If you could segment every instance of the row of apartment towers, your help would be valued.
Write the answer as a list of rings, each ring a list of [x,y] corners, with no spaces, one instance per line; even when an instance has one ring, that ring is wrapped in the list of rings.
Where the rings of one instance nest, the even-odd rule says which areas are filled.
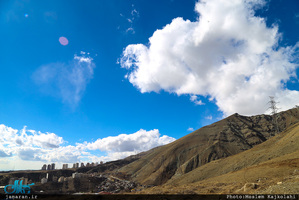
[[[41,169],[44,170],[55,170],[55,163],[51,163],[53,164],[44,164]],[[96,163],[92,162],[93,163],[87,163],[86,166],[83,164],[85,163],[81,163],[80,167],[92,167],[99,165],[99,164],[97,161]],[[79,163],[74,163],[72,168],[79,168]],[[62,169],[68,169],[68,164],[63,164]],[[101,164],[103,164],[102,160],[100,163]]]

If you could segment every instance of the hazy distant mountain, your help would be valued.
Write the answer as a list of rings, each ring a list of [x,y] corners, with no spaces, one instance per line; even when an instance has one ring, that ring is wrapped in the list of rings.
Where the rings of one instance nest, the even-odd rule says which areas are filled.
[[[228,157],[240,153],[249,149],[268,140],[271,136],[275,135],[276,129],[273,123],[273,116],[267,115],[259,115],[250,117],[242,116],[237,113],[226,118],[211,125],[202,128],[193,132],[192,133],[169,144],[155,149],[141,157],[140,159],[121,168],[119,171],[130,175],[133,180],[142,184],[159,185],[166,183],[178,183],[187,184],[232,171],[240,169],[247,165],[242,163],[226,170],[224,164],[217,164],[217,169],[210,171],[206,164],[219,159]],[[277,114],[278,128],[280,132],[293,125],[299,121],[299,110],[295,108]],[[247,158],[241,157],[244,161],[246,163]],[[249,161],[253,164],[259,161]],[[277,156],[281,155],[277,151]]]

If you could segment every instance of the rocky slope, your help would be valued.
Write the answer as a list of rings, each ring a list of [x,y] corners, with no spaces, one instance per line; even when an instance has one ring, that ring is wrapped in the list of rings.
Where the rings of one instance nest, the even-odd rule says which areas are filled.
[[[181,176],[173,177],[166,184],[143,191],[145,193],[204,193],[223,193],[228,194],[232,193],[271,194],[298,194],[299,190],[299,122],[292,126],[263,143],[256,146],[251,149],[229,157],[211,162]]]
[[[141,157],[140,159],[121,168],[119,171],[128,175],[135,181],[142,184],[153,185],[160,185],[165,183],[170,180],[188,173],[212,161],[231,156],[250,149],[255,146],[264,142],[268,139],[276,134],[276,128],[273,124],[273,116],[267,115],[261,115],[248,117],[235,114],[226,118],[211,125],[202,128],[194,132],[167,145],[155,149]],[[279,131],[282,131],[299,121],[299,110],[296,108],[277,114],[278,127]]]

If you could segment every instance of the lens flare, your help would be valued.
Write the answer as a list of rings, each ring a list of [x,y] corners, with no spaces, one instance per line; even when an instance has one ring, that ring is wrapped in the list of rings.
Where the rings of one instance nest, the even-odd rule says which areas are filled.
[[[59,40],[60,44],[64,46],[68,45],[69,42],[67,38],[62,36],[62,37],[59,38]]]

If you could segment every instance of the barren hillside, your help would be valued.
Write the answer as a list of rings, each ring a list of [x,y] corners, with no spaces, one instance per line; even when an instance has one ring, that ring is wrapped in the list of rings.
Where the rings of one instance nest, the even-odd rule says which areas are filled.
[[[299,188],[299,122],[289,128],[285,131],[271,138],[267,141],[239,154],[211,162],[181,176],[174,177],[162,186],[158,186],[142,192],[146,193],[254,193],[258,193],[263,194],[268,193],[285,194],[298,194]]]
[[[167,182],[171,179],[174,179],[203,166],[212,161],[231,156],[250,149],[255,146],[264,142],[273,135],[275,135],[275,129],[273,125],[273,116],[267,115],[261,115],[248,117],[235,114],[226,118],[211,125],[202,128],[174,142],[154,150],[144,156],[138,160],[121,168],[119,171],[127,174],[132,177],[133,180],[143,184],[161,185]],[[299,121],[299,114],[298,109],[295,108],[290,110],[279,113],[277,117],[279,130],[282,131]]]

